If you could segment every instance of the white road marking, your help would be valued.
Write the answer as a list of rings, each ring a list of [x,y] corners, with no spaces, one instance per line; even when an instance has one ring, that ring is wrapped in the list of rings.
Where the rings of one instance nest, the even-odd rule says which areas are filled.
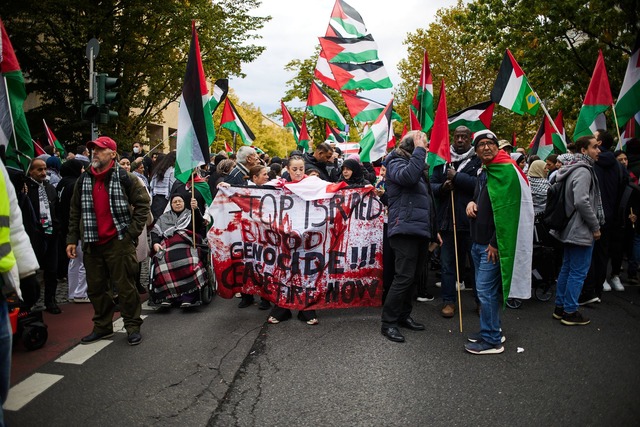
[[[54,362],[80,365],[114,341],[108,340],[101,340],[88,344],[80,344],[75,347],[57,359]]]
[[[12,411],[18,411],[36,397],[57,382],[63,378],[63,376],[50,374],[34,373],[34,374],[10,389],[7,400],[3,406],[5,410]]]

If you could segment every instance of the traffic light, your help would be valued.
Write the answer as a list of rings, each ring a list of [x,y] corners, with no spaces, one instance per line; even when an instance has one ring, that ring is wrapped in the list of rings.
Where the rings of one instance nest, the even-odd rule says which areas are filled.
[[[107,124],[111,119],[116,120],[119,114],[115,111],[110,109],[111,106],[119,101],[119,93],[114,90],[120,85],[120,78],[110,77],[105,73],[97,74],[97,96],[99,111],[99,124]]]
[[[81,111],[81,119],[93,122],[97,117],[99,113],[99,109],[97,105],[91,101],[85,101],[82,106]]]

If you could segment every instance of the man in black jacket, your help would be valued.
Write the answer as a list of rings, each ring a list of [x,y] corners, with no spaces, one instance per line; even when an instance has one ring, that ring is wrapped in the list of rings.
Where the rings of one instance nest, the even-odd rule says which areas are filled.
[[[317,169],[319,172],[319,178],[329,182],[335,182],[338,178],[330,175],[327,169],[327,164],[332,158],[334,151],[332,147],[328,143],[324,142],[317,146],[313,153],[305,153],[303,157],[305,164],[305,171],[312,169]]]
[[[474,269],[470,251],[471,247],[471,242],[468,219],[465,212],[467,204],[472,200],[476,183],[478,170],[481,166],[481,162],[474,149],[471,145],[471,138],[472,132],[466,126],[458,126],[454,132],[454,141],[451,147],[451,165],[436,167],[432,175],[432,188],[438,204],[437,214],[438,220],[438,228],[443,241],[441,249],[442,283],[441,287],[443,304],[441,315],[447,318],[452,318],[455,313],[456,291],[456,268],[458,268],[461,278],[468,259],[471,267],[470,274],[465,277],[465,281],[470,287],[474,287]],[[457,238],[457,264],[455,249],[454,230]],[[452,211],[455,213],[455,230]],[[452,209],[452,195],[455,208]]]

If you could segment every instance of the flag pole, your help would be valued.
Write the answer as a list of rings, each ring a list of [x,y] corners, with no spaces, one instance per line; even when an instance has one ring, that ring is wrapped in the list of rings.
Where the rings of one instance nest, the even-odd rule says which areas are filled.
[[[616,105],[612,104],[612,108],[614,119],[615,127],[617,131],[619,144],[621,144],[621,136],[619,128],[618,120],[617,119],[617,115],[615,111],[615,106]]]
[[[173,135],[169,135],[166,139],[162,140],[162,141],[152,148],[146,153],[142,156],[143,158],[146,157],[153,151],[161,145],[163,145],[167,140],[168,142],[169,138]]]
[[[560,133],[554,121],[551,117],[546,107],[539,96],[536,91],[532,89],[533,92],[536,98],[539,102],[544,112],[555,131],[560,137],[566,149],[567,145],[564,135]]]
[[[190,208],[192,211],[192,226],[193,235],[192,237],[194,250],[196,247],[196,237],[195,216],[195,211],[191,206],[191,200],[190,202]],[[194,175],[196,172],[195,168],[192,172],[191,177],[191,196],[192,200],[195,196],[194,189]]]
[[[456,284],[458,304],[459,318],[459,329],[461,333],[463,332],[462,315],[461,295],[460,286],[459,262],[458,255],[457,232],[456,222],[455,207],[454,195],[454,191],[452,188],[451,193],[451,200],[453,225],[454,245],[455,258],[456,272]]]
[[[4,84],[5,88],[4,87],[5,92],[7,95],[7,112],[8,110],[11,125],[12,133],[16,151],[19,149],[13,116],[11,108],[10,93],[9,91],[6,77],[3,77]]]

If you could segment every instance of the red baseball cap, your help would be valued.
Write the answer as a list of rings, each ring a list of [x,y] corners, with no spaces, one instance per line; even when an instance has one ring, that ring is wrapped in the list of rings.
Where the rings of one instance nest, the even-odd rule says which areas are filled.
[[[112,139],[106,136],[101,136],[96,139],[96,140],[88,142],[87,144],[87,148],[92,149],[96,147],[102,148],[106,148],[110,149],[114,151],[117,151],[117,147],[116,142]]]

